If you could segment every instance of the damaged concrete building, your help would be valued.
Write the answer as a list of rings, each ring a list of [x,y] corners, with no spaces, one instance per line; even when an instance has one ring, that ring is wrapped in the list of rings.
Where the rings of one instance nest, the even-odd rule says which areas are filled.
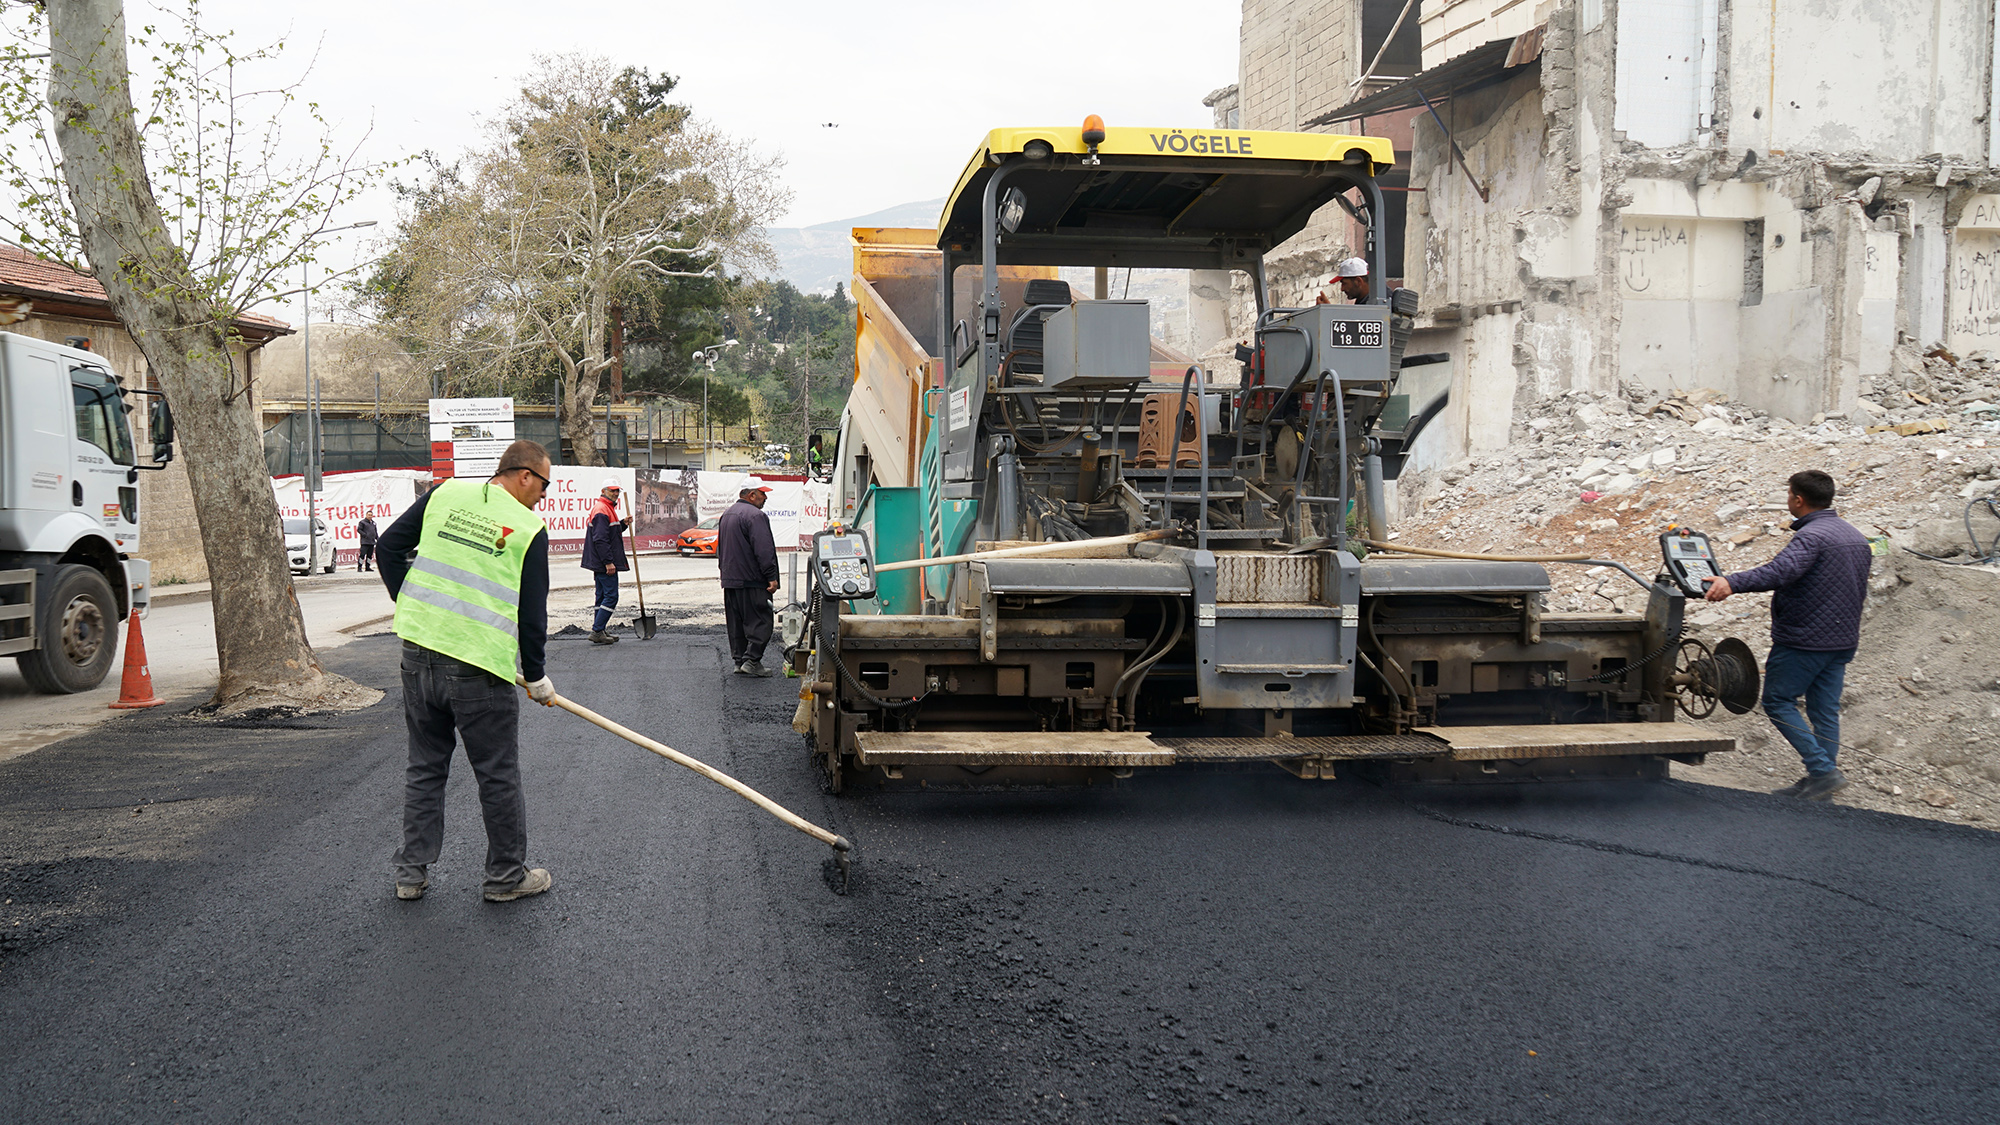
[[[1409,156],[1387,223],[1392,273],[1423,296],[1413,351],[1451,355],[1405,387],[1417,398],[1450,388],[1451,404],[1419,452],[1419,463],[1452,460],[1506,445],[1533,416],[1535,401],[1560,394],[1712,388],[1767,414],[1800,422],[1853,412],[1870,379],[1893,377],[1938,345],[1966,354],[2000,347],[2000,178],[1995,178],[1993,110],[2000,86],[1994,0],[1540,0],[1244,0],[1239,84],[1208,99],[1250,129],[1307,129],[1391,136]],[[1320,220],[1274,260],[1279,300],[1307,292],[1354,239],[1343,214]]]

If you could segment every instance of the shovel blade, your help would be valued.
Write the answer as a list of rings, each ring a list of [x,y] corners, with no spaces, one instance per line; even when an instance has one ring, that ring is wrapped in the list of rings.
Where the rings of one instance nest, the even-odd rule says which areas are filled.
[[[642,615],[635,618],[634,625],[638,638],[642,640],[649,640],[653,639],[657,630],[656,620],[653,616]]]

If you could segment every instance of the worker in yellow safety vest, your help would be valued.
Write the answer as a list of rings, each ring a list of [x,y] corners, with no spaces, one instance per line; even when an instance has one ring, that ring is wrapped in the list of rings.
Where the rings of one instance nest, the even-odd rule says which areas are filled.
[[[543,446],[523,439],[509,444],[488,481],[446,480],[422,497],[380,536],[377,563],[396,608],[393,629],[403,639],[402,682],[409,747],[402,846],[394,858],[398,899],[421,899],[429,886],[428,869],[441,851],[444,795],[457,732],[476,776],[488,842],[483,897],[499,903],[538,894],[553,885],[549,871],[525,866],[527,839],[518,757],[519,696],[515,687],[517,663],[531,699],[552,706],[556,694],[543,666],[547,630],[548,538],[544,523],[533,510],[549,486],[550,460]]]

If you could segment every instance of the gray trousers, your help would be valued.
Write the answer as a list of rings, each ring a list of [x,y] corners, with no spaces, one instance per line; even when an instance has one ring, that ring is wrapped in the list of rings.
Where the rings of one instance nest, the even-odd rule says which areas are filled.
[[[405,641],[401,665],[409,753],[406,780],[403,845],[394,858],[399,883],[424,882],[426,866],[438,859],[442,845],[445,790],[457,734],[463,738],[468,761],[476,775],[488,844],[484,891],[505,891],[525,878],[526,822],[518,759],[519,688],[480,668]]]
[[[760,663],[772,635],[773,627],[772,594],[765,587],[750,588],[724,588],[726,634],[731,651],[732,664],[751,662]]]

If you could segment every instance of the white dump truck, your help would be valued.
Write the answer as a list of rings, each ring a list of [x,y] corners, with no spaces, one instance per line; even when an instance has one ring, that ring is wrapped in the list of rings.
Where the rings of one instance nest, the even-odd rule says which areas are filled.
[[[172,457],[172,418],[162,395],[124,387],[100,354],[12,333],[0,333],[0,655],[14,655],[25,679],[36,691],[69,694],[95,688],[109,672],[117,650],[117,624],[136,607],[143,615],[150,599],[150,567],[134,553],[140,548],[139,472],[163,467]],[[128,417],[141,397],[149,402],[152,463],[139,462]]]

